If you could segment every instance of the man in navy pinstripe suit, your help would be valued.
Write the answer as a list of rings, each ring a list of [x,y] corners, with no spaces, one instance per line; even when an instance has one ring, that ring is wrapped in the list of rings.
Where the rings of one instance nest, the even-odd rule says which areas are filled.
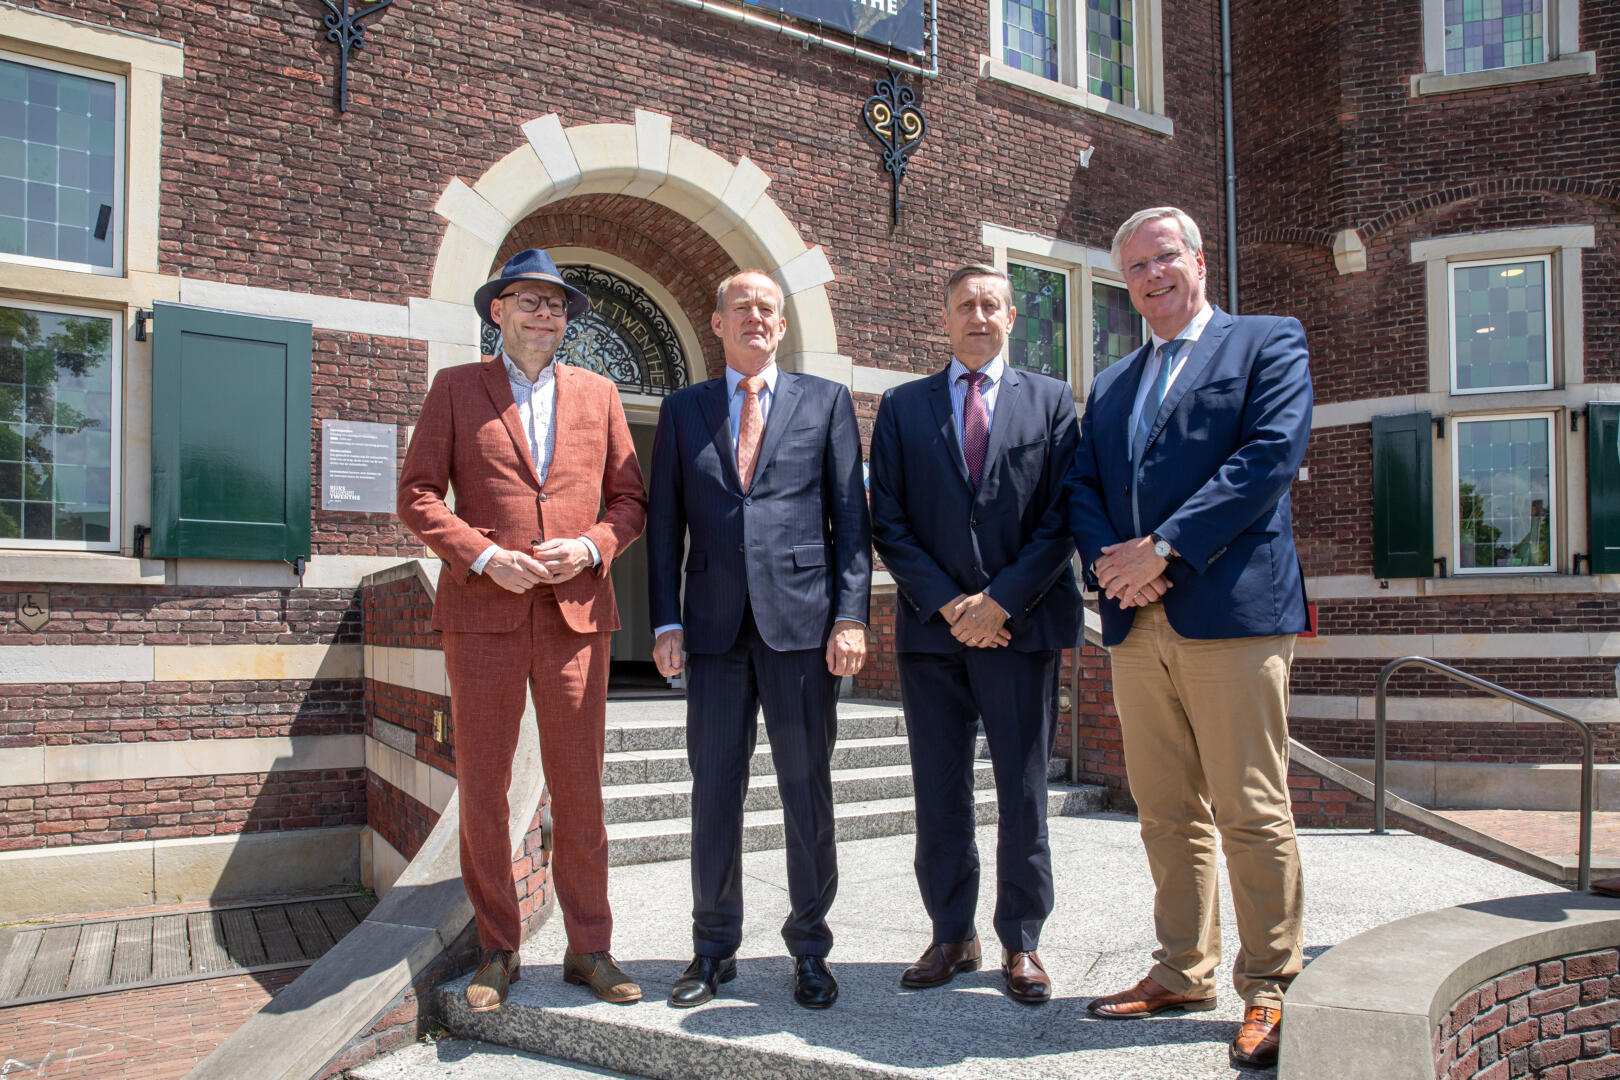
[[[652,458],[647,539],[655,661],[663,674],[688,673],[688,756],[692,771],[692,861],[695,958],[671,990],[671,1006],[702,1005],[735,976],[742,921],[742,817],[759,712],[762,706],[784,815],[791,915],[781,931],[795,963],[795,1001],[808,1008],[828,1008],[837,998],[837,985],[824,960],[833,942],[826,920],[837,882],[830,760],[835,738],[837,680],[858,671],[865,659],[870,579],[870,524],[862,478],[861,448],[851,397],[843,384],[778,370],[775,354],[786,328],[781,288],[766,273],[746,269],[720,282],[711,327],[725,347],[726,375],[674,393],[663,403]],[[685,599],[681,602],[684,547]]]

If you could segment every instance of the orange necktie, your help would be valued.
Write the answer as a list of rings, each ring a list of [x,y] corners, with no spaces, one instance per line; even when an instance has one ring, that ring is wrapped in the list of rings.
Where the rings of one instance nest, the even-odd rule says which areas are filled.
[[[765,384],[764,377],[752,376],[742,380],[740,385],[747,393],[740,413],[737,447],[737,465],[742,487],[745,491],[751,487],[763,425],[762,407],[759,395]]]

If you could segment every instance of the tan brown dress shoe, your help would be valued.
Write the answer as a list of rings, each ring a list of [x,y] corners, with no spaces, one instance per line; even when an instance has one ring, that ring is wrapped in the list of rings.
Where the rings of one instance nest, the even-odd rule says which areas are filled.
[[[502,1006],[506,1001],[510,984],[520,980],[520,962],[517,954],[511,951],[486,949],[481,952],[479,967],[464,993],[470,1010],[474,1012],[492,1011]]]
[[[956,974],[980,969],[982,962],[979,942],[976,937],[964,942],[931,944],[916,963],[906,968],[901,977],[901,984],[904,988],[919,989],[936,987],[948,983]]]
[[[563,978],[566,983],[587,986],[600,1001],[616,1004],[625,1004],[639,1001],[642,996],[641,988],[634,980],[619,968],[609,952],[601,951],[585,954],[565,952]]]
[[[1244,1021],[1230,1047],[1230,1061],[1235,1066],[1245,1068],[1267,1068],[1277,1064],[1282,1018],[1281,1009],[1258,1005],[1251,1005],[1245,1008]]]
[[[1003,949],[1002,971],[1006,982],[1006,995],[1019,1003],[1035,1005],[1047,1003],[1051,995],[1051,984],[1037,953],[1033,951],[1014,952]]]
[[[1173,1011],[1195,1012],[1214,1009],[1216,1005],[1215,997],[1195,998],[1173,994],[1151,977],[1146,977],[1133,987],[1127,990],[1094,998],[1086,1007],[1091,1014],[1106,1019],[1138,1019]]]

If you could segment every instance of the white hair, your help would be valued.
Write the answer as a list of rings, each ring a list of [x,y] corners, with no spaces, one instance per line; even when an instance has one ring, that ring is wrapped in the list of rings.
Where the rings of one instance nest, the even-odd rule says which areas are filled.
[[[1179,208],[1168,206],[1162,206],[1142,210],[1134,214],[1121,225],[1114,236],[1111,247],[1111,257],[1115,269],[1121,269],[1121,250],[1141,228],[1153,221],[1169,218],[1176,222],[1187,250],[1196,255],[1202,252],[1202,242],[1200,230],[1192,218]]]

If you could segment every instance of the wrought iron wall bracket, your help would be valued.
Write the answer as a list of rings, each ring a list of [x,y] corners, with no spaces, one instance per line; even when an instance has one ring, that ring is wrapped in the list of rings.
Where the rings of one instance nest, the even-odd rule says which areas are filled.
[[[891,175],[891,206],[892,222],[898,225],[898,193],[900,181],[907,172],[911,153],[927,134],[926,120],[916,102],[916,94],[911,88],[900,85],[898,72],[891,70],[887,78],[875,84],[875,93],[867,98],[863,107],[863,121],[883,147],[883,166]]]
[[[365,42],[365,20],[379,14],[392,4],[392,0],[320,0],[328,11],[324,18],[325,37],[339,46],[337,102],[340,112],[347,111],[347,69],[350,52],[363,49]],[[357,2],[359,6],[356,10],[350,11],[351,2]]]

